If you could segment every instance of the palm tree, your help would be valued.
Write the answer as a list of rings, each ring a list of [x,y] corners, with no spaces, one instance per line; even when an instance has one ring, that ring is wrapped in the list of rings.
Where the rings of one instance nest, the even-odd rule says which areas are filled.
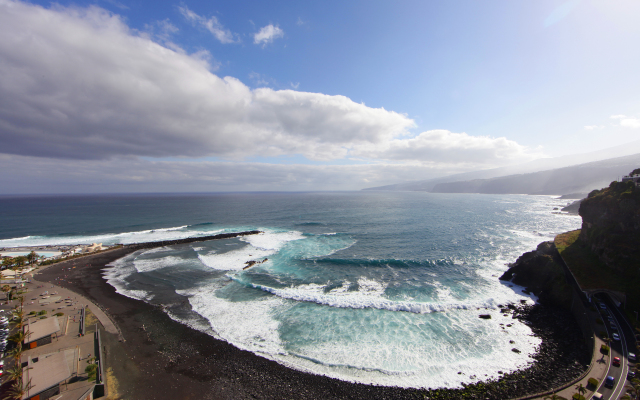
[[[581,383],[575,387],[578,392],[581,396],[585,396],[584,395],[587,391],[587,390]]]
[[[12,268],[11,268],[14,272],[14,283],[17,283],[17,272],[18,270],[22,271],[26,262],[27,262],[27,257],[23,256],[19,256],[14,258],[14,264]]]
[[[24,311],[21,309],[18,310],[15,310],[12,312],[13,316],[11,322],[15,327],[19,329],[23,327],[25,322],[24,315]]]
[[[29,264],[32,265],[37,260],[39,256],[35,251],[32,251],[26,256]]]
[[[631,392],[635,395],[633,396],[637,398],[638,394],[640,394],[640,379],[636,378],[634,378],[629,381],[631,385],[626,387],[627,393]]]
[[[562,397],[554,393],[553,393],[549,396],[544,397],[544,400],[561,400],[562,398]]]
[[[10,399],[21,400],[24,396],[28,394],[28,391],[32,388],[31,379],[25,385],[21,379],[18,380],[15,380],[13,384],[7,392],[4,399]]]
[[[22,346],[19,346],[14,348],[7,353],[10,357],[14,359],[14,360],[17,365],[21,365],[21,361],[22,353],[23,353]]]
[[[25,333],[21,330],[17,330],[19,331],[15,333],[7,338],[8,340],[13,342],[17,344],[15,345],[21,347],[23,341],[26,337]]]
[[[15,260],[11,257],[7,257],[2,260],[2,267],[9,268],[13,265],[14,261]]]
[[[8,379],[13,381],[17,380],[22,379],[23,371],[23,367],[22,369],[21,363],[17,362],[11,367],[6,369],[5,371],[8,377]]]
[[[630,387],[626,387],[627,391],[627,393],[620,397],[620,400],[633,400],[637,398],[638,397],[636,397],[638,393],[636,389],[632,387],[628,386]],[[633,397],[630,395],[633,394]]]
[[[11,291],[11,287],[9,285],[6,285],[2,286],[2,291],[5,292],[6,298],[6,302],[8,305],[9,299],[9,292]]]

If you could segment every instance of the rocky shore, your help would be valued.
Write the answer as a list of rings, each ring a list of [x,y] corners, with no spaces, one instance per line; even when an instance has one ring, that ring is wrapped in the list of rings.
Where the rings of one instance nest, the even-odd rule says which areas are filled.
[[[102,271],[107,264],[142,247],[138,244],[59,263],[49,267],[38,274],[37,280],[53,282],[73,290],[100,305],[117,324],[126,340],[122,342],[114,335],[106,335],[109,375],[117,384],[117,398],[176,399],[281,399],[285,398],[308,399],[497,399],[517,398],[545,391],[568,381],[582,373],[590,361],[580,330],[571,313],[560,308],[539,304],[533,306],[517,305],[505,305],[502,311],[527,324],[542,341],[532,364],[521,370],[505,375],[499,380],[487,380],[480,371],[477,376],[478,382],[461,389],[407,389],[356,384],[296,371],[248,352],[174,321],[160,308],[118,294],[102,277]],[[64,274],[64,280],[55,280]]]

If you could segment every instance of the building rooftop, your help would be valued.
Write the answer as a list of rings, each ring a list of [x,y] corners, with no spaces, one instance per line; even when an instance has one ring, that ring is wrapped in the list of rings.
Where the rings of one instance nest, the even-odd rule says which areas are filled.
[[[28,363],[28,367],[23,370],[25,378],[25,382],[31,380],[31,388],[23,398],[28,398],[35,395],[60,383],[71,377],[71,373],[68,364],[65,352],[60,352],[45,356],[41,356],[36,363],[30,357]]]
[[[35,320],[29,319],[28,324],[24,326],[25,334],[30,331],[30,335],[25,339],[25,343],[29,343],[52,334],[60,331],[60,327],[58,317],[53,316],[45,319],[41,319]]]

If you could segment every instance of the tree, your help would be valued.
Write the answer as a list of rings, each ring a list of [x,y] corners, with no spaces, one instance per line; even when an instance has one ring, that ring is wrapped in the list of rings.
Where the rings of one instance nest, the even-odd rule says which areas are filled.
[[[587,390],[582,384],[581,382],[580,384],[575,387],[578,392],[581,396],[585,396],[583,395],[586,394]]]
[[[8,340],[13,342],[16,343],[16,346],[20,346],[21,348],[22,343],[26,336],[24,332],[21,330],[19,330],[19,331],[12,335],[7,338]]]
[[[11,323],[16,327],[19,329],[23,327],[25,322],[24,316],[24,312],[22,307],[20,307],[12,311],[12,314],[13,318],[11,319]]]
[[[6,285],[2,286],[2,291],[5,292],[6,298],[6,302],[8,305],[9,299],[9,292],[11,291],[11,287],[9,285]]]
[[[562,397],[554,393],[553,393],[549,396],[544,397],[544,400],[559,400],[563,399]]]
[[[23,371],[23,369],[20,362],[14,362],[13,366],[9,368],[5,369],[8,379],[13,381],[22,379]]]
[[[15,263],[12,269],[13,269],[16,274],[14,281],[15,282],[17,282],[17,271],[19,270],[21,274],[24,267],[27,261],[27,257],[25,256],[19,256],[14,258]]]
[[[88,380],[92,381],[96,380],[97,374],[98,365],[96,364],[89,364],[85,369],[86,374],[87,372]]]
[[[5,399],[11,399],[20,400],[24,398],[32,387],[31,380],[30,380],[25,384],[22,379],[14,380],[14,383],[12,384],[4,398]]]
[[[11,349],[7,354],[8,356],[14,359],[14,362],[19,365],[21,365],[21,359],[23,351],[21,346]]]
[[[32,265],[36,262],[39,257],[39,256],[35,251],[31,251],[26,257],[29,264]]]
[[[5,257],[7,258],[3,258],[2,263],[2,267],[6,268],[10,268],[14,263],[14,259],[11,257]]]

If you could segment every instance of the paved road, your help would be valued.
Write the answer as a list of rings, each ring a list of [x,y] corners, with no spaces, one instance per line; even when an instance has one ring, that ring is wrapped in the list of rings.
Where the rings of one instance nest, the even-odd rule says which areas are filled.
[[[616,400],[624,394],[624,388],[627,383],[627,375],[629,368],[628,353],[635,351],[635,339],[633,331],[621,313],[608,296],[602,295],[599,299],[604,300],[608,310],[601,310],[602,318],[607,327],[608,336],[613,337],[612,333],[615,332],[620,336],[620,341],[613,341],[611,344],[611,358],[620,356],[621,362],[619,367],[611,365],[608,375],[615,377],[615,384],[613,388],[606,388],[603,384],[600,388],[599,392],[603,394],[603,398],[609,400]],[[611,323],[608,319],[607,316],[612,316],[615,322]]]

